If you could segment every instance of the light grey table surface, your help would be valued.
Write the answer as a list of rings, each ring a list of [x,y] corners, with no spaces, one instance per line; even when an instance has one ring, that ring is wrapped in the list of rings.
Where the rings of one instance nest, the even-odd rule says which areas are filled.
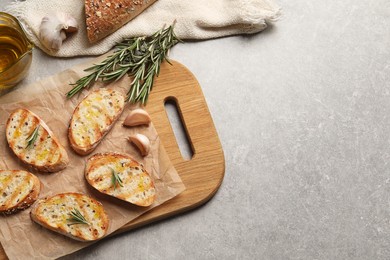
[[[278,0],[283,9],[283,18],[263,33],[251,36],[239,36],[177,45],[170,56],[188,67],[198,79],[203,90],[224,150],[226,162],[225,178],[216,196],[207,204],[191,212],[104,240],[66,259],[390,259],[390,17],[390,2],[386,0],[366,1],[362,0],[296,1]],[[26,81],[32,82],[56,73],[82,61],[87,58],[59,59],[49,57],[35,49],[33,67]],[[0,11],[9,2],[2,0]]]

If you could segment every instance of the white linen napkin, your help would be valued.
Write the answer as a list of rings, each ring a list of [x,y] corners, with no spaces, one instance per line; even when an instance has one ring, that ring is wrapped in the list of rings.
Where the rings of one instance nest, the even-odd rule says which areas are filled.
[[[21,2],[14,2],[6,8],[7,12],[17,17],[25,27],[31,41],[38,47],[51,56],[66,57],[89,55],[99,55],[107,52],[118,42],[125,38],[150,35],[164,26],[170,26],[176,19],[175,32],[183,40],[187,39],[202,40],[232,35],[257,33],[265,29],[268,23],[276,20],[280,15],[280,8],[271,0],[159,0],[120,29],[97,43],[92,44],[87,40],[84,9],[84,1],[78,0],[28,0]],[[43,17],[58,11],[69,13],[77,19],[80,28],[78,32],[72,35],[65,40],[60,50],[56,52],[51,52],[43,47],[38,38],[40,24]]]

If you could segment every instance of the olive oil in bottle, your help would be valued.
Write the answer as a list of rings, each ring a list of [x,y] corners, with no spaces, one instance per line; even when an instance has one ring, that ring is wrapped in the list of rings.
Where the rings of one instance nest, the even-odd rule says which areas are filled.
[[[27,76],[32,60],[33,44],[28,39],[26,34],[18,20],[14,16],[0,11],[0,95],[7,93],[7,90],[15,86]]]
[[[3,24],[0,24],[0,72],[11,66],[14,62],[18,60],[19,58],[27,49],[25,41],[22,35],[15,29],[11,27],[7,26]]]

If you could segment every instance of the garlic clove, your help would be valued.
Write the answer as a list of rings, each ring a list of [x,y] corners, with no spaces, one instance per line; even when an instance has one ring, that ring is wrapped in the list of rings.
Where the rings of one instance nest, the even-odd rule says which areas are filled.
[[[148,125],[151,121],[151,119],[149,115],[144,109],[139,108],[131,111],[125,119],[123,123],[124,126],[131,126]]]
[[[142,156],[145,156],[149,154],[150,148],[150,140],[145,135],[141,134],[136,134],[129,137],[129,141],[135,145],[139,150]]]
[[[66,33],[65,32],[61,30],[60,32],[61,44],[62,42],[62,41],[66,39]]]
[[[56,15],[57,16],[59,21],[61,21],[62,26],[62,30],[68,33],[76,32],[78,29],[78,24],[75,18],[68,14],[63,12],[57,12]]]
[[[68,14],[60,12],[57,13],[43,17],[40,25],[39,32],[39,38],[43,46],[52,51],[58,51],[61,47],[63,42],[67,37],[66,33],[70,33],[78,31],[78,25],[76,19]]]

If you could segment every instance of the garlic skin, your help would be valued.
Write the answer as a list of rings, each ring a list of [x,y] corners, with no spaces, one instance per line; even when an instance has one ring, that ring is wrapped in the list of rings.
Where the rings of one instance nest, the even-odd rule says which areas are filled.
[[[143,157],[147,156],[149,154],[151,143],[150,145],[150,140],[145,135],[141,134],[137,134],[130,136],[128,140],[132,143],[138,148],[140,152]]]
[[[133,126],[146,125],[150,124],[151,120],[150,116],[149,115],[144,109],[138,108],[133,110],[128,114],[123,123],[123,126]]]
[[[42,19],[39,30],[39,38],[42,44],[48,49],[52,51],[58,51],[62,45],[63,41],[67,38],[67,33],[72,33],[78,31],[78,25],[76,19],[70,15],[66,13],[61,12],[57,12],[57,13],[46,16]]]

